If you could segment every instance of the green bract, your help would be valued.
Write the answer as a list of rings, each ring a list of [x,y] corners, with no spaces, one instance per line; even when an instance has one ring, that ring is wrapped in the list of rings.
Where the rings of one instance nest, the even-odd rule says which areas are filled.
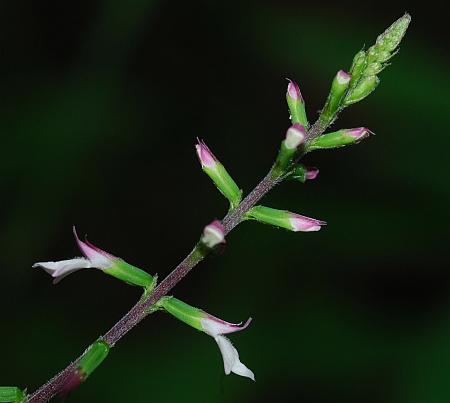
[[[4,403],[8,402],[9,403],[21,403],[25,400],[25,396],[24,392],[20,389],[16,387],[0,387],[0,402]]]
[[[84,355],[83,355],[78,364],[78,367],[84,378],[88,377],[104,360],[107,356],[110,348],[108,344],[102,340],[98,340],[90,346]]]

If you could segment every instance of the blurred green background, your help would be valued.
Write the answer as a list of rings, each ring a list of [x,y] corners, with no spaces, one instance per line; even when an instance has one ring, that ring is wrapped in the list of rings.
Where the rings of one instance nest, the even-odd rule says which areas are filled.
[[[307,161],[321,169],[318,179],[304,185],[293,183],[281,185],[264,202],[328,221],[328,226],[319,233],[293,234],[254,223],[243,224],[229,236],[226,253],[200,265],[175,290],[177,296],[226,320],[239,321],[251,316],[255,319],[248,330],[231,336],[244,361],[256,374],[256,383],[233,375],[225,377],[219,352],[213,340],[159,312],[127,335],[93,376],[67,400],[71,402],[185,402],[424,403],[448,402],[450,398],[450,283],[448,238],[450,187],[446,174],[449,163],[447,17],[436,1],[415,7],[408,2],[307,2],[297,1],[213,2],[88,0],[73,2],[19,1],[0,3],[0,125],[2,157],[0,161],[1,206],[0,211],[0,385],[16,385],[34,390],[78,355],[133,305],[140,292],[94,270],[78,272],[54,287],[44,271],[30,269],[33,262],[68,258],[79,255],[70,230],[73,224],[94,243],[136,265],[163,276],[188,253],[206,223],[225,214],[226,203],[200,169],[193,147],[196,136],[203,137],[246,192],[268,171],[289,122],[285,101],[286,77],[299,81],[312,120],[324,102],[332,77],[339,68],[348,68],[355,53],[365,44],[370,46],[378,34],[408,10],[414,19],[399,54],[381,75],[382,83],[371,97],[345,111],[335,127],[367,126],[378,134],[355,147],[309,155]]]

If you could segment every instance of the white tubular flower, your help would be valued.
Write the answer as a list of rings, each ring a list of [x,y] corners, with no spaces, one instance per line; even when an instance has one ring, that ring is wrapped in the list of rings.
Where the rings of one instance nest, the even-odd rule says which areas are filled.
[[[52,283],[56,284],[69,274],[81,269],[88,268],[95,268],[104,270],[112,267],[116,261],[120,260],[120,259],[98,248],[87,241],[85,242],[81,241],[78,236],[74,226],[73,231],[77,243],[81,251],[86,257],[78,257],[71,259],[59,261],[40,262],[36,263],[32,266],[33,268],[38,267],[42,268],[55,279]]]
[[[224,363],[224,370],[227,375],[232,372],[238,375],[250,378],[255,381],[254,373],[242,363],[240,361],[238,352],[229,339],[222,335],[224,334],[239,331],[245,329],[251,321],[251,317],[242,327],[238,324],[231,324],[209,315],[206,318],[201,320],[201,324],[205,333],[213,337],[219,347]]]
[[[40,262],[33,264],[33,268],[38,267],[43,269],[54,278],[54,285],[71,273],[84,268],[94,268],[102,270],[105,273],[113,276],[130,284],[145,287],[150,287],[153,283],[153,277],[146,272],[138,268],[127,263],[122,259],[108,253],[93,245],[86,240],[84,242],[79,239],[74,226],[73,232],[79,248],[85,257],[78,257],[71,259],[59,261]]]
[[[240,361],[238,352],[229,339],[223,335],[235,332],[245,329],[251,322],[251,317],[243,324],[235,324],[226,322],[207,313],[200,309],[191,306],[173,297],[163,297],[157,304],[159,307],[164,309],[178,319],[195,328],[205,333],[214,338],[219,347],[224,363],[224,370],[227,375],[232,372],[238,375],[250,378],[254,381],[255,379],[253,372],[249,369]]]

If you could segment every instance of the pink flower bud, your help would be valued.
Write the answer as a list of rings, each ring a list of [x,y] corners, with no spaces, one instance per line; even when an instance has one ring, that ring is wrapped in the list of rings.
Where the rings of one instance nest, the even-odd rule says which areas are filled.
[[[198,144],[195,146],[198,157],[202,167],[210,168],[214,168],[216,166],[217,160],[216,158],[204,142],[198,139]]]
[[[304,142],[306,137],[306,129],[300,124],[296,123],[290,127],[287,131],[286,133],[286,137],[284,143],[286,148],[291,150],[294,149],[298,148],[298,146]]]
[[[288,78],[289,83],[287,89],[287,96],[291,98],[292,100],[296,101],[298,100],[303,103],[304,102],[299,87],[297,83],[289,79]]]
[[[319,231],[323,225],[326,225],[326,222],[319,220],[300,215],[294,213],[290,213],[289,221],[292,227],[292,230],[296,232],[300,231],[302,232],[306,232]]]
[[[360,127],[358,128],[348,129],[345,131],[347,135],[352,137],[355,141],[358,141],[363,139],[367,137],[371,134],[374,134],[370,130],[364,127]]]
[[[306,167],[305,179],[307,180],[311,180],[315,179],[318,175],[319,173],[319,169],[315,167]]]
[[[342,84],[347,84],[349,83],[351,79],[351,75],[346,72],[342,70],[339,70],[336,76],[336,79],[339,84],[344,85]]]
[[[219,244],[224,242],[225,238],[224,233],[224,228],[222,224],[219,220],[215,220],[204,228],[203,233],[201,240],[207,247],[212,248]]]

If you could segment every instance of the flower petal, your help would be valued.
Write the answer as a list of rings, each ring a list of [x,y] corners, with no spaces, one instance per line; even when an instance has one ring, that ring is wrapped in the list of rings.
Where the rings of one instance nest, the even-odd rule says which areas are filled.
[[[73,232],[77,243],[81,251],[91,263],[93,267],[101,269],[105,269],[109,268],[113,265],[113,261],[119,258],[108,253],[93,245],[86,240],[86,242],[81,241],[78,236],[75,227],[73,227]]]
[[[254,381],[255,379],[253,372],[240,362],[238,353],[236,349],[228,339],[224,336],[219,335],[214,338],[218,345],[222,355],[224,363],[224,370],[227,375],[232,372],[238,375],[250,378]]]
[[[223,334],[233,333],[238,331],[243,330],[251,323],[252,318],[249,318],[242,326],[242,323],[235,324],[227,322],[206,313],[206,316],[201,320],[201,324],[204,332],[213,337]]]
[[[36,263],[32,266],[33,268],[38,267],[42,268],[55,279],[52,283],[56,284],[66,276],[75,271],[85,268],[91,268],[92,266],[91,262],[88,259],[80,257],[81,258],[77,258],[60,261],[40,262]]]

